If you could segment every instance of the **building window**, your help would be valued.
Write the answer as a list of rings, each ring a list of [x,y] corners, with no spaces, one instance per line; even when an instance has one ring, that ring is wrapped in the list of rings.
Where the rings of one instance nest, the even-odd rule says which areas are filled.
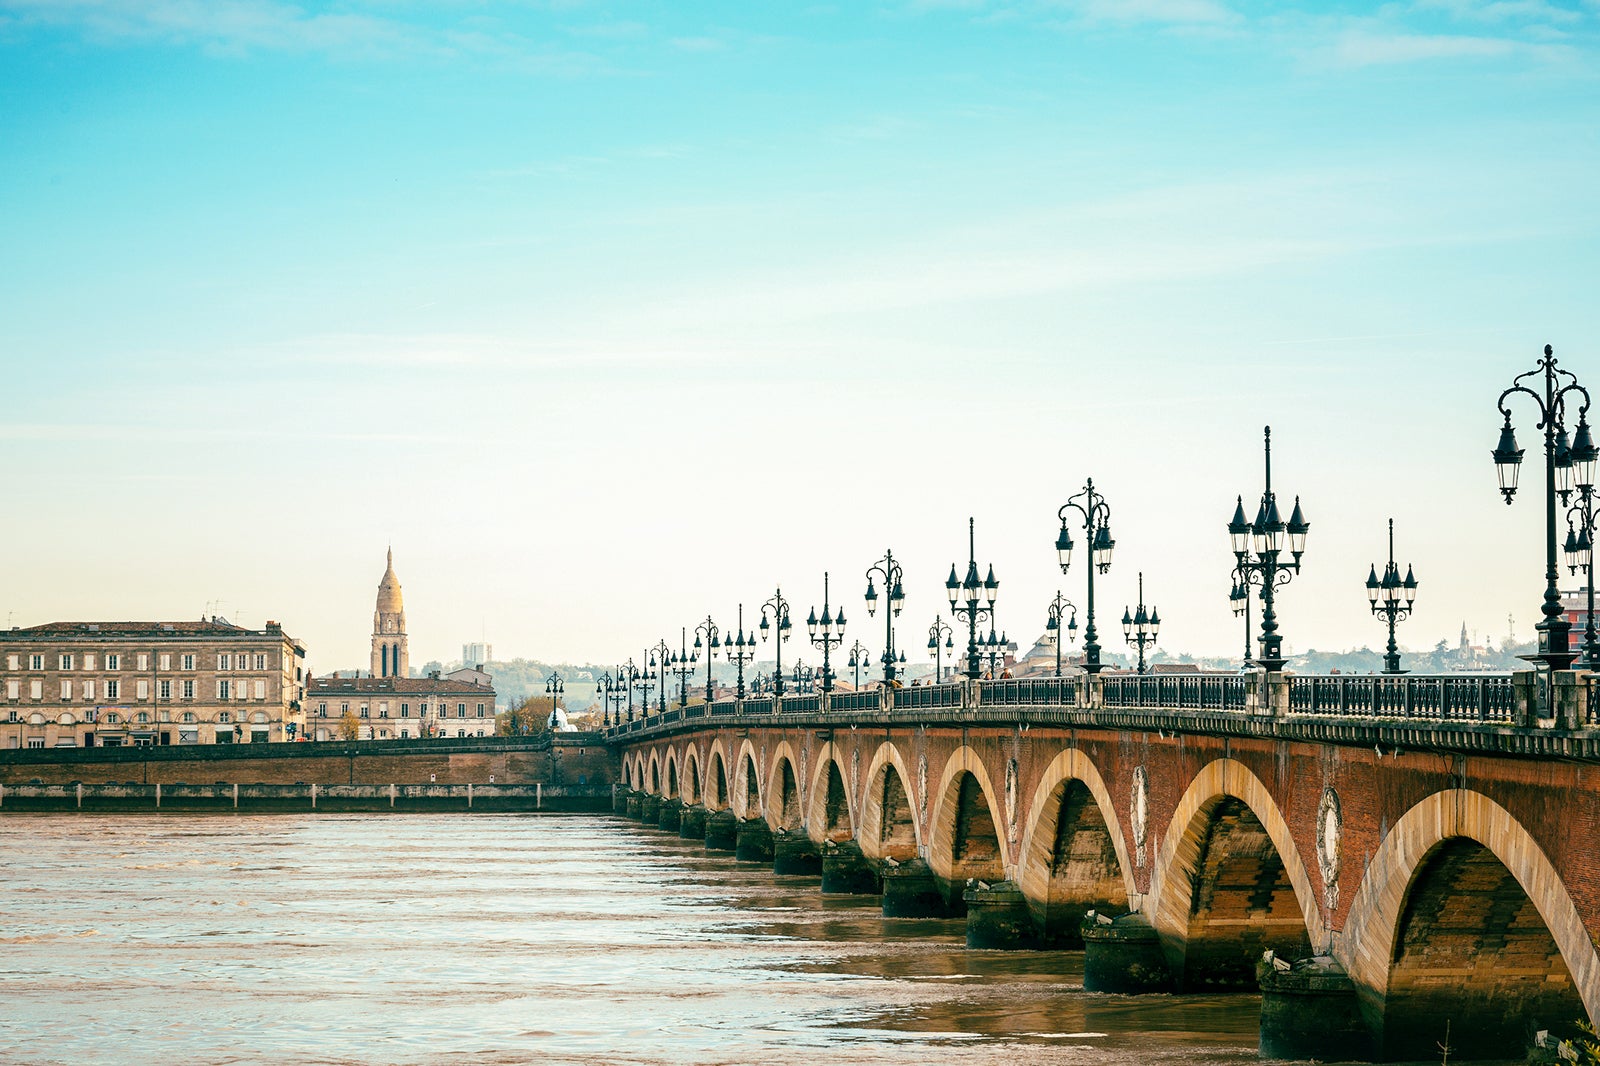
[[[73,669],[73,656],[70,654],[63,654],[59,656],[59,669],[63,671],[69,671]]]
[[[161,700],[171,700],[171,681],[167,680],[161,680],[158,684],[158,695]]]
[[[139,724],[148,724],[150,720],[149,714],[146,712],[140,712],[136,715],[136,719]]]
[[[171,670],[171,659],[170,654],[164,653],[158,656],[158,668],[163,671]]]
[[[36,671],[43,669],[43,654],[32,654],[30,657],[30,669]]]
[[[195,656],[192,654],[184,654],[181,658],[181,669],[184,671],[193,671],[195,668]]]
[[[7,664],[9,670],[16,671],[20,669],[20,657],[15,654],[8,655]]]
[[[370,717],[369,710],[369,705],[365,704],[361,704],[359,712],[359,717],[365,719]]]
[[[350,706],[347,702],[341,704],[341,716],[350,713]]]
[[[63,680],[60,684],[60,697],[63,702],[72,700],[73,686],[71,680]]]
[[[400,718],[409,718],[409,703],[400,703]]]
[[[105,670],[109,672],[120,670],[120,655],[108,652],[105,656]],[[92,664],[86,668],[93,670]]]
[[[191,712],[184,712],[181,716],[181,722],[187,724],[191,724],[195,722],[195,715]]]
[[[467,735],[465,729],[458,729],[457,734],[458,737],[463,738]]]
[[[31,749],[41,749],[45,747],[44,737],[29,737],[26,746]]]
[[[95,669],[95,655],[92,653],[86,653],[83,657],[83,667],[85,670],[92,671]]]
[[[191,700],[195,698],[195,682],[192,680],[184,680],[181,684],[181,698]]]
[[[120,699],[120,680],[107,680],[105,683],[105,697],[107,701],[116,701]],[[85,700],[92,699],[92,695],[86,691]],[[86,690],[91,687],[93,682],[85,682]]]
[[[481,718],[485,717],[485,703],[477,703],[477,716]]]
[[[82,693],[81,698],[86,702],[92,701],[94,697],[95,683],[91,678],[82,682]]]
[[[324,718],[328,717],[328,709],[326,703],[320,703],[319,706],[318,716]]]
[[[108,712],[106,716],[106,720],[108,724],[120,724],[120,717],[118,713],[114,712]]]
[[[267,670],[267,657],[263,654],[259,654],[255,656],[255,670]]]
[[[426,717],[428,710],[428,704],[424,702],[419,704],[419,717]]]
[[[231,684],[230,679],[218,679],[217,684],[217,695],[218,699],[225,700],[230,698]]]
[[[147,700],[149,697],[149,682],[144,679],[139,679],[136,683],[136,698],[140,700]]]
[[[230,712],[224,710],[218,713],[216,721],[222,724],[230,723],[232,719]]]
[[[231,670],[231,655],[227,653],[219,653],[217,658],[218,660],[217,668],[220,670]]]
[[[264,700],[266,697],[266,689],[265,680],[254,680],[253,687],[253,692],[255,700]]]
[[[18,700],[20,697],[20,682],[16,680],[8,680],[6,684],[7,686],[7,698],[11,700]]]
[[[458,718],[462,718],[466,717],[466,703],[457,703],[457,714]]]
[[[41,680],[32,680],[30,683],[30,697],[35,700],[43,700],[43,685]]]
[[[142,672],[148,670],[149,658],[147,654],[141,653],[136,656],[136,669]]]

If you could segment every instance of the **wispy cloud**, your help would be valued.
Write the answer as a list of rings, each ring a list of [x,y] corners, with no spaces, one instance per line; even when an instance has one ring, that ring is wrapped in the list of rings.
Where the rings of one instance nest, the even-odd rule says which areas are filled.
[[[1561,53],[1560,46],[1528,43],[1504,37],[1436,34],[1390,33],[1357,29],[1338,37],[1332,48],[1332,59],[1339,66],[1362,67],[1457,59],[1491,59],[1518,55],[1553,58]]]

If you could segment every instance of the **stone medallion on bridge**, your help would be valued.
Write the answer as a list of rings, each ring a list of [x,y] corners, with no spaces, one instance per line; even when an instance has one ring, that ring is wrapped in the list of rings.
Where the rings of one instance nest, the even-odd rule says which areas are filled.
[[[920,824],[925,826],[927,822],[928,790],[927,782],[928,764],[926,753],[919,754],[918,766],[919,816]]]
[[[1318,809],[1316,845],[1319,866],[1325,887],[1326,906],[1330,914],[1337,909],[1339,894],[1339,878],[1341,865],[1342,810],[1337,792],[1331,787],[1325,787]]]
[[[1009,828],[1008,835],[1012,843],[1016,843],[1019,838],[1020,827],[1017,818],[1018,776],[1018,763],[1015,757],[1007,760],[1005,783],[1005,804],[1006,820]]]
[[[1147,834],[1148,802],[1148,774],[1142,765],[1134,769],[1130,803],[1130,825],[1135,846],[1135,865],[1142,868],[1145,864],[1145,843]]]

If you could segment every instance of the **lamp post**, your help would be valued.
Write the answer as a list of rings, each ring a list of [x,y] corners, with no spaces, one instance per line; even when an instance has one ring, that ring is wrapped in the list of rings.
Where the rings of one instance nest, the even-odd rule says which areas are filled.
[[[1156,642],[1160,624],[1158,612],[1153,606],[1147,611],[1143,598],[1142,571],[1138,575],[1139,597],[1137,606],[1130,611],[1126,606],[1122,622],[1126,642],[1137,647],[1137,673],[1142,675],[1148,672],[1145,652],[1147,646],[1153,648]]]
[[[797,660],[792,670],[791,682],[799,692],[811,691],[814,685],[817,674],[815,670],[801,660]]]
[[[688,650],[685,627],[680,627],[680,650],[672,653],[668,662],[667,670],[663,673],[663,690],[665,686],[665,674],[668,670],[677,677],[680,691],[679,700],[680,708],[687,705],[687,679],[694,670],[698,655]]]
[[[1400,655],[1395,636],[1396,622],[1410,615],[1418,584],[1409,564],[1404,580],[1400,578],[1394,555],[1393,518],[1388,521],[1389,557],[1383,577],[1379,579],[1374,565],[1369,568],[1369,575],[1365,583],[1371,612],[1387,623],[1388,637],[1383,674],[1400,674]]]
[[[1087,479],[1085,488],[1070,498],[1058,511],[1061,527],[1056,544],[1058,559],[1063,575],[1069,571],[1073,543],[1069,527],[1069,511],[1076,511],[1083,521],[1086,541],[1090,550],[1090,562],[1087,568],[1087,585],[1084,671],[1092,676],[1103,669],[1095,624],[1094,578],[1097,570],[1102,575],[1109,570],[1115,542],[1109,531],[1109,507],[1104,497],[1094,488],[1092,479]]]
[[[1568,511],[1568,534],[1564,550],[1569,568],[1574,575],[1580,571],[1585,574],[1587,601],[1585,632],[1580,663],[1583,669],[1594,671],[1600,670],[1600,641],[1597,637],[1595,613],[1594,566],[1594,544],[1596,529],[1595,498],[1593,480],[1595,463],[1592,458],[1580,457],[1579,447],[1572,448],[1579,499]],[[1578,523],[1575,531],[1574,518]]]
[[[994,679],[998,678],[1000,670],[1003,666],[1004,654],[1010,643],[1003,632],[997,636],[992,623],[986,639],[980,642],[983,648],[982,656],[987,660],[989,678]]]
[[[987,620],[992,623],[998,584],[991,563],[986,580],[979,581],[975,556],[975,533],[974,520],[969,516],[969,563],[965,579],[958,580],[954,563],[945,584],[953,617],[965,615],[968,631],[967,664],[965,674],[970,679],[977,679],[981,673],[977,630],[978,622]]]
[[[634,717],[633,690],[634,679],[640,674],[631,658],[626,663],[619,667],[619,682],[627,694],[627,718],[630,723]]]
[[[1551,670],[1567,669],[1577,654],[1569,649],[1570,624],[1564,617],[1557,580],[1556,498],[1565,506],[1570,500],[1579,453],[1589,468],[1584,477],[1592,484],[1594,447],[1586,417],[1591,397],[1572,372],[1559,369],[1551,346],[1546,345],[1535,369],[1518,375],[1501,395],[1497,405],[1505,420],[1494,455],[1501,492],[1509,506],[1515,493],[1523,450],[1517,446],[1506,399],[1515,392],[1532,396],[1540,417],[1537,428],[1545,430],[1546,586],[1541,610],[1544,618],[1535,626],[1539,634],[1539,654],[1527,657]],[[1575,438],[1569,443],[1566,426],[1567,395],[1575,392],[1582,395]],[[1543,395],[1522,383],[1524,378],[1542,378]]]
[[[942,659],[944,651],[953,651],[952,636],[954,629],[940,617],[936,615],[930,630],[927,648],[936,661],[935,685],[943,682],[942,669]]]
[[[750,689],[752,695],[760,696],[765,694],[770,684],[770,680],[763,672],[757,672],[752,679]]]
[[[896,676],[897,666],[893,630],[894,619],[899,616],[903,608],[905,597],[902,581],[902,566],[893,558],[892,550],[886,550],[885,556],[867,569],[868,586],[865,595],[869,618],[875,615],[879,597],[872,575],[877,574],[882,580],[889,609],[885,617],[885,649],[881,657],[885,682],[892,682]],[[903,663],[903,655],[897,663]]]
[[[1250,593],[1244,571],[1236,565],[1232,575],[1233,584],[1230,593],[1230,604],[1236,617],[1242,616],[1244,620],[1244,650],[1242,662],[1243,668],[1248,669],[1252,661],[1251,641],[1252,637],[1250,602]]]
[[[846,665],[854,670],[853,684],[855,689],[859,690],[860,684],[860,668],[867,663],[869,654],[868,649],[857,639],[850,650],[850,657]]]
[[[820,676],[821,691],[825,693],[832,691],[833,673],[831,666],[831,650],[842,645],[846,623],[842,607],[836,616],[832,614],[829,597],[829,574],[824,572],[824,603],[822,617],[818,618],[814,606],[810,612],[807,620],[808,634],[811,644],[823,652],[823,664]]]
[[[1054,635],[1055,653],[1055,677],[1062,677],[1062,643],[1061,638],[1064,633],[1074,643],[1077,633],[1076,606],[1070,601],[1065,599],[1059,589],[1054,599],[1049,605],[1046,629]],[[1071,613],[1063,624],[1063,612],[1069,608]]]
[[[663,638],[649,649],[648,667],[656,673],[660,680],[658,692],[658,711],[663,714],[666,709],[666,699],[667,687],[666,680],[669,669],[669,662],[671,655],[670,649]]]
[[[656,675],[654,671],[646,669],[635,670],[633,678],[633,686],[643,694],[640,705],[641,713],[641,718],[648,717],[649,701],[651,689],[655,687]]]
[[[554,732],[557,728],[559,723],[557,718],[559,697],[564,693],[564,682],[558,673],[552,672],[551,676],[546,680],[545,689],[552,701],[552,709],[549,722],[549,728]]]
[[[782,596],[781,588],[777,588],[773,597],[761,605],[761,617],[758,628],[762,642],[767,641],[770,631],[776,629],[776,666],[771,676],[776,696],[783,695],[782,644],[789,639],[792,628],[788,601]]]
[[[602,694],[602,701],[605,711],[605,721],[607,725],[612,724],[613,718],[618,725],[622,724],[621,706],[627,695],[627,687],[621,680],[619,666],[619,676],[615,677],[609,672],[604,675],[598,687]]]
[[[736,697],[741,700],[745,698],[744,666],[755,658],[756,634],[754,630],[747,632],[742,629],[742,602],[738,608],[738,627],[735,637],[723,641],[723,645],[725,657],[736,665],[737,676]]]
[[[1228,527],[1237,570],[1247,593],[1250,584],[1261,585],[1260,653],[1253,661],[1269,672],[1280,671],[1285,663],[1274,605],[1275,589],[1288,583],[1299,572],[1309,526],[1302,513],[1298,496],[1288,525],[1282,521],[1271,483],[1270,426],[1264,428],[1265,486],[1255,521],[1246,521],[1240,496],[1237,501],[1235,514]],[[1286,535],[1292,562],[1281,562]]]
[[[713,697],[712,662],[718,650],[721,646],[719,629],[708,614],[707,618],[697,626],[697,635],[693,647],[696,656],[704,647],[706,667],[706,703],[710,703]]]

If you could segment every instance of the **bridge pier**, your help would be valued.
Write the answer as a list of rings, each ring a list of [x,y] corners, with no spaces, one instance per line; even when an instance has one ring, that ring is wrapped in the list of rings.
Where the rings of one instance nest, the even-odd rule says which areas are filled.
[[[1034,949],[1040,946],[1027,900],[1018,885],[1010,881],[1003,881],[992,884],[972,882],[962,895],[967,908],[966,941],[968,948],[1007,949]]]
[[[643,794],[637,791],[630,791],[626,796],[624,802],[624,812],[627,817],[642,821],[642,814]]]
[[[881,893],[881,878],[873,864],[866,859],[858,845],[853,840],[826,843],[822,853],[822,893],[875,895]]]
[[[641,798],[640,817],[645,824],[654,826],[659,824],[660,810],[662,799],[659,795],[646,794]]]
[[[613,813],[623,815],[627,814],[627,800],[631,790],[621,787],[613,787],[612,796],[612,805]]]
[[[822,861],[817,845],[803,830],[777,833],[772,837],[773,861],[773,872],[780,875],[795,874],[801,875],[822,874]]]
[[[919,859],[913,859],[896,865],[886,865],[883,871],[882,912],[885,917],[925,918],[934,917],[941,918],[954,916],[949,896],[941,887],[938,880],[926,863]]]
[[[1133,913],[1111,921],[1091,910],[1085,917],[1082,932],[1085,954],[1085,971],[1084,986],[1087,991],[1129,994],[1173,991],[1174,981],[1156,931],[1143,915]]]
[[[729,809],[709,813],[705,819],[704,836],[706,850],[732,852],[736,851],[739,820]]]
[[[686,805],[681,808],[680,822],[678,827],[680,837],[686,839],[703,839],[706,835],[706,831],[709,812],[703,806],[695,805]]]
[[[737,826],[735,855],[737,860],[759,862],[771,862],[774,857],[773,835],[765,820],[759,817],[740,821]]]
[[[1262,1058],[1371,1061],[1376,1050],[1360,1009],[1355,984],[1333,958],[1321,956],[1296,962],[1288,969],[1279,968],[1285,964],[1268,951],[1258,966],[1258,978],[1262,996],[1259,1047]]]
[[[663,830],[675,833],[679,831],[681,822],[681,813],[683,809],[683,804],[681,800],[675,798],[662,800],[659,807],[657,822],[658,827]]]

